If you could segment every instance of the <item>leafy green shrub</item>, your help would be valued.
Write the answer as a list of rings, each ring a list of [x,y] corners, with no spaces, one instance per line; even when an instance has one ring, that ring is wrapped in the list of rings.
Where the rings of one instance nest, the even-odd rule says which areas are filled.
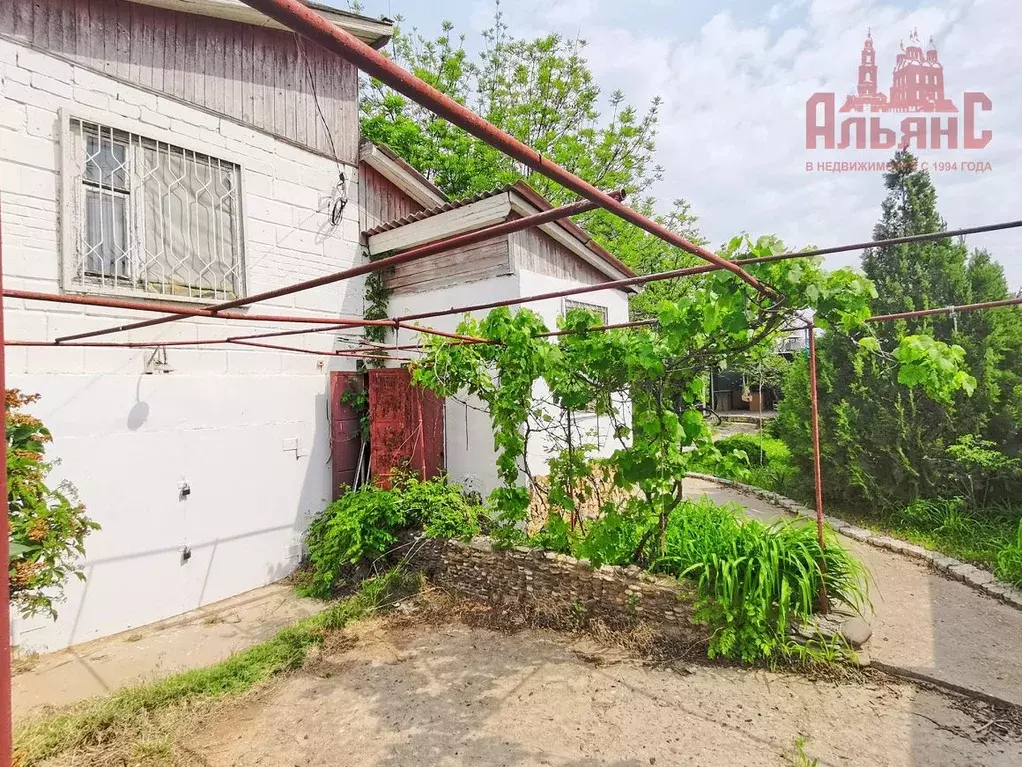
[[[590,560],[594,566],[598,567],[604,564],[617,565],[625,565],[632,564],[646,534],[654,528],[656,520],[641,501],[634,500],[622,509],[614,507],[607,508],[599,518],[589,523],[585,538],[577,545],[575,553],[579,556]]]
[[[781,440],[762,434],[736,434],[717,440],[713,446],[717,452],[707,451],[692,461],[691,469],[739,481],[786,495],[798,495],[797,470],[791,460],[791,452]]]
[[[331,596],[341,577],[343,567],[382,557],[397,540],[396,533],[407,525],[404,510],[398,503],[395,492],[368,485],[356,491],[346,492],[312,521],[306,534],[307,560],[313,575],[300,590],[301,595],[322,598]]]
[[[1012,482],[1017,481],[1022,473],[1022,462],[1018,457],[1010,456],[997,449],[996,443],[968,434],[960,437],[945,450],[949,465],[946,472],[952,487],[965,491],[973,508],[985,508],[992,493],[1004,497],[1011,497]]]
[[[400,482],[397,492],[397,503],[403,510],[405,517],[410,523],[421,525],[426,536],[434,538],[467,539],[479,533],[479,508],[468,502],[460,485],[447,483],[441,480],[422,481],[414,477]]]
[[[860,609],[866,600],[865,570],[828,532],[825,549],[821,551],[814,527],[798,519],[768,526],[744,516],[737,505],[717,506],[705,498],[698,502],[684,501],[675,512],[668,530],[666,553],[655,565],[656,569],[697,580],[700,594],[695,618],[714,630],[708,654],[750,662],[787,654],[787,630],[793,621],[805,621],[813,614],[821,585],[825,585],[830,601]]]
[[[997,574],[1000,578],[1017,586],[1022,586],[1022,520],[1020,520],[1014,541],[1000,551],[997,556]]]
[[[16,389],[6,390],[8,513],[10,529],[10,547],[9,570],[12,600],[25,617],[44,613],[56,619],[55,605],[63,598],[64,585],[70,576],[86,580],[77,560],[85,553],[84,542],[89,533],[100,528],[85,513],[85,508],[77,499],[74,487],[66,482],[52,489],[44,481],[54,464],[45,460],[45,445],[53,438],[40,420],[21,411],[23,407],[38,400],[40,395],[25,395]]]
[[[767,464],[777,462],[786,462],[790,460],[791,452],[782,441],[768,436],[761,436],[757,434],[735,434],[716,441],[715,445],[722,454],[732,454],[738,451],[743,451],[746,455],[750,464]]]
[[[344,568],[380,559],[392,549],[401,531],[420,525],[427,536],[443,538],[468,538],[479,532],[478,508],[467,502],[459,485],[449,484],[443,478],[424,481],[411,477],[396,477],[393,489],[383,489],[370,485],[345,493],[312,521],[306,534],[307,569],[298,579],[298,591],[301,595],[322,598],[330,597],[341,581]]]

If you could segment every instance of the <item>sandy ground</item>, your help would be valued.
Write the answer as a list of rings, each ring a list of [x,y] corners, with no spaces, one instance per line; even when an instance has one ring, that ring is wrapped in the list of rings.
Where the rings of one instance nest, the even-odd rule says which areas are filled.
[[[905,684],[884,682],[814,682],[798,676],[706,666],[653,668],[613,650],[601,650],[589,642],[547,632],[525,631],[511,635],[460,625],[430,626],[373,621],[360,627],[353,644],[328,653],[307,671],[276,684],[248,704],[210,724],[190,740],[189,750],[196,763],[210,767],[295,766],[531,765],[584,766],[809,764],[791,761],[796,738],[806,736],[805,752],[822,765],[1022,765],[1022,743],[1009,737],[981,706]]]
[[[868,617],[874,632],[867,649],[874,660],[916,672],[972,690],[976,690],[1022,706],[1022,612],[956,581],[952,581],[916,560],[840,536],[840,541],[867,566],[872,576],[871,593],[874,614]],[[749,515],[766,521],[789,516],[778,508],[751,496],[703,480],[686,479],[684,487],[688,496],[706,495],[717,503],[735,502],[745,506]]]

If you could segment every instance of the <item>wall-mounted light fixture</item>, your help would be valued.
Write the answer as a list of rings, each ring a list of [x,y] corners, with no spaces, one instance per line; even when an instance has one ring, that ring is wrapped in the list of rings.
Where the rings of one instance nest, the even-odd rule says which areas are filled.
[[[144,369],[144,373],[148,375],[156,373],[168,373],[173,372],[173,368],[168,363],[166,347],[160,346],[152,351],[145,361]]]

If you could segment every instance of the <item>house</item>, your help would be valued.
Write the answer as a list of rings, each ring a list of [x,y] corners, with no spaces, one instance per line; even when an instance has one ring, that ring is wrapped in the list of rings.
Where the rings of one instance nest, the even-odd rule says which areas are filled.
[[[388,316],[396,317],[556,291],[633,277],[635,272],[595,242],[572,221],[565,219],[395,267],[385,282],[390,290]],[[410,248],[423,243],[547,210],[553,207],[524,181],[465,199],[409,212],[363,231],[370,256]],[[454,398],[446,402],[445,468],[451,478],[484,497],[498,485],[490,419],[481,402],[472,398]],[[574,298],[552,298],[526,304],[553,330],[566,311],[575,307],[595,311],[605,323],[628,322],[628,295],[637,288],[591,291]],[[597,446],[596,455],[608,456],[618,446],[613,439],[613,426],[606,417],[602,422],[593,414],[579,414],[580,440]],[[532,474],[545,474],[551,437],[531,438],[526,458]],[[425,324],[451,333],[465,316],[450,314],[421,320]],[[410,192],[423,182],[410,175],[400,189]],[[621,417],[629,418],[627,404],[621,404]],[[471,316],[484,317],[488,310],[471,312]],[[412,342],[400,332],[399,343]]]
[[[344,270],[376,254],[549,207],[524,184],[455,203],[390,151],[359,141],[356,68],[299,38],[237,0],[39,0],[0,5],[0,221],[5,289],[202,307]],[[355,360],[330,354],[359,343],[356,329],[290,337],[287,343],[310,354],[226,345],[178,346],[174,343],[294,329],[294,323],[255,321],[258,313],[313,318],[361,317],[365,309],[365,279],[356,278],[260,303],[243,322],[194,318],[94,339],[167,344],[158,348],[11,346],[6,349],[7,385],[43,395],[33,410],[56,436],[49,454],[60,461],[51,478],[71,481],[101,529],[87,539],[84,583],[71,580],[58,619],[14,620],[13,642],[26,650],[49,651],[173,616],[280,579],[299,563],[304,526],[334,495],[330,376],[355,371]],[[601,282],[631,273],[569,221],[406,265],[390,275],[390,316]],[[6,300],[6,340],[50,340],[136,321],[147,316],[122,307]],[[451,475],[486,493],[494,484],[492,434],[487,416],[452,400],[444,404],[443,459]],[[319,14],[373,46],[382,46],[393,31],[389,23],[310,4]],[[579,297],[613,322],[627,319],[627,293],[602,291]],[[532,305],[552,324],[570,304],[553,300]],[[448,315],[427,324],[452,330],[460,318]]]

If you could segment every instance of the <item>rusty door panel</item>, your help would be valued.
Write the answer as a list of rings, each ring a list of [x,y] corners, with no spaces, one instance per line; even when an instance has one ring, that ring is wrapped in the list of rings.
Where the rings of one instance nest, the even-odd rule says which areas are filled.
[[[371,467],[374,482],[381,487],[389,487],[391,474],[394,469],[410,470],[425,478],[433,478],[444,471],[444,402],[431,392],[411,385],[409,370],[403,368],[370,370],[369,376],[370,438],[372,457]]]
[[[330,373],[330,423],[332,490],[334,500],[338,498],[342,486],[351,486],[355,477],[362,440],[359,414],[349,405],[342,402],[342,394],[349,389],[362,389],[365,385],[365,378],[361,373],[336,371]]]

